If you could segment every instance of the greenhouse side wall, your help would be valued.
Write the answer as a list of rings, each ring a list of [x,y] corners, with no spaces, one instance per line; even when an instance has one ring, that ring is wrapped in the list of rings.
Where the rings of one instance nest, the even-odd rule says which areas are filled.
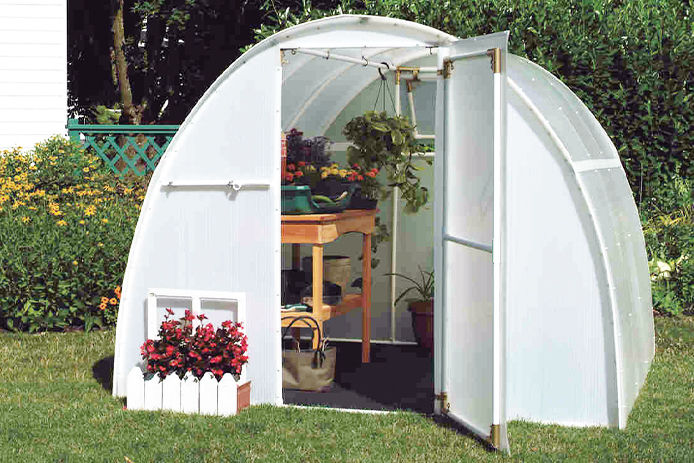
[[[610,333],[605,331],[606,303],[602,295],[596,246],[591,242],[592,226],[574,179],[553,142],[532,114],[513,91],[509,91],[507,174],[507,228],[508,244],[507,279],[507,419],[520,419],[569,425],[608,425],[610,421],[608,402],[613,401],[616,409],[616,393],[610,390],[613,380],[610,375],[613,369],[604,350],[610,350]]]
[[[279,114],[280,82],[279,49],[273,47],[237,62],[216,81],[184,122],[153,176],[144,202],[131,249],[123,287],[123,295],[117,328],[114,385],[114,395],[125,395],[125,376],[140,359],[139,347],[144,340],[144,306],[146,297],[151,288],[166,288],[182,290],[245,292],[249,351],[248,376],[252,383],[252,403],[281,403],[280,361],[279,292],[280,203]],[[228,187],[228,181],[242,185],[256,182],[265,186],[234,190]]]

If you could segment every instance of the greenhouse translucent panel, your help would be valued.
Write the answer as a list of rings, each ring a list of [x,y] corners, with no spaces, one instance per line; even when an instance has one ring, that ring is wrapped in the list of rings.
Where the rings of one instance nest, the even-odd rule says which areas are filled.
[[[558,79],[539,66],[527,60],[512,55],[509,59],[509,76],[523,91],[537,107],[567,148],[572,161],[579,161],[593,159],[617,158],[617,153],[609,139],[605,140],[606,136],[594,117],[581,101]]]
[[[445,161],[445,227],[448,234],[460,239],[491,247],[493,235],[494,201],[494,148],[493,144],[494,116],[492,104],[493,100],[493,81],[489,65],[489,57],[481,56],[455,62],[454,73],[447,83],[446,100],[447,113],[446,118]],[[455,112],[450,108],[457,108]]]
[[[595,218],[602,240],[602,250],[606,257],[611,296],[613,303],[614,332],[617,357],[618,386],[620,395],[619,406],[620,427],[625,426],[628,414],[644,381],[652,360],[654,349],[652,307],[648,266],[639,218],[624,171],[620,167],[585,172],[580,175],[586,186],[586,193],[594,207]]]
[[[535,116],[513,92],[509,90],[507,169],[507,231],[512,238],[507,241],[507,363],[507,417],[568,425],[609,425],[608,400],[613,402],[616,422],[617,390],[612,388],[614,358],[606,359],[605,336],[612,343],[611,322],[608,299],[600,293],[600,257],[589,215],[574,176],[558,149]]]
[[[450,411],[479,433],[488,435],[492,419],[492,406],[493,350],[491,342],[493,338],[493,287],[491,254],[450,242],[445,244],[446,271],[444,284],[446,312],[444,321],[446,334],[444,344],[447,367],[446,372],[448,399],[450,403]]]

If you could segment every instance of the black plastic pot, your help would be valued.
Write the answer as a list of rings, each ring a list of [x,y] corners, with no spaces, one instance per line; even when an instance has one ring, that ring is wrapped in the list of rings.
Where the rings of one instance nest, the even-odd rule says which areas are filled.
[[[335,198],[339,196],[346,191],[350,191],[352,187],[351,184],[342,181],[337,179],[326,179],[320,181],[312,190],[313,194],[321,195],[326,196],[330,198]]]
[[[347,207],[349,209],[358,209],[371,210],[376,209],[378,200],[375,199],[365,198],[361,196],[353,196],[350,202]]]

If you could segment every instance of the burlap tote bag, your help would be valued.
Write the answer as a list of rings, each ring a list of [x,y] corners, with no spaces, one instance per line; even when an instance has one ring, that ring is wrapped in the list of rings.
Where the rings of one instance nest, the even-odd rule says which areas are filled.
[[[309,316],[302,316],[294,319],[285,329],[282,336],[283,348],[282,354],[283,372],[282,388],[306,391],[324,391],[330,388],[334,380],[336,360],[336,347],[325,348],[325,343],[321,335],[320,327],[315,319]],[[303,350],[290,336],[290,341],[286,340],[287,334],[292,326],[300,321],[305,327],[312,328],[312,343],[314,335],[318,337],[318,349],[313,350],[311,346]]]

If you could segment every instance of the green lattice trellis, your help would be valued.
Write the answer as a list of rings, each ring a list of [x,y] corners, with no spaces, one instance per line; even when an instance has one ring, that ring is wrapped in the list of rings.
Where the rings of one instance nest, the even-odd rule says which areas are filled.
[[[68,119],[67,128],[71,141],[82,142],[84,149],[89,149],[99,156],[116,175],[124,175],[131,172],[138,176],[142,176],[155,169],[157,164],[179,127],[178,125],[95,125],[79,124],[76,119]]]

